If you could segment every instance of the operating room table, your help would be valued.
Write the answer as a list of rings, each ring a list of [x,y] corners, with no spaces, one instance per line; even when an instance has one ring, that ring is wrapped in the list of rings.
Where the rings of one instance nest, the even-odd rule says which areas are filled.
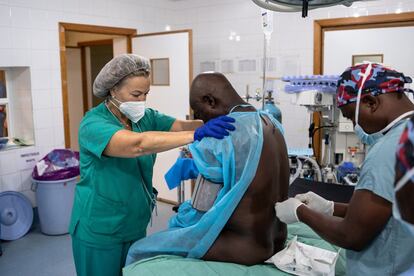
[[[235,275],[258,275],[263,276],[290,275],[278,269],[273,264],[260,264],[252,266],[247,266],[231,263],[205,261],[197,259],[184,258],[178,256],[162,255],[134,263],[124,268],[123,273],[124,276],[134,276],[143,275],[164,276],[178,275],[183,276],[226,275],[230,276]],[[289,186],[289,196],[292,197],[297,194],[312,191],[326,198],[327,199],[345,203],[349,201],[353,193],[354,187],[310,181],[302,179],[298,179]],[[297,223],[288,226],[288,241],[297,236],[299,241],[306,244],[332,251],[338,252],[339,248],[323,240],[311,229],[303,223]],[[335,275],[345,275],[345,250],[341,250],[338,260],[336,264]]]
[[[124,276],[137,276],[141,275],[152,276],[174,276],[172,275],[189,276],[224,275],[228,276],[249,275],[272,276],[291,275],[278,269],[272,264],[259,264],[251,266],[240,265],[233,263],[206,261],[195,259],[185,258],[177,256],[165,255],[161,255],[155,257],[136,262],[124,268],[123,273]],[[338,252],[339,248],[321,239],[316,233],[303,223],[296,223],[288,226],[288,241],[297,236],[297,241],[310,245],[332,251]],[[335,275],[345,275],[345,269],[346,265],[345,256],[345,250],[341,250],[335,268]]]

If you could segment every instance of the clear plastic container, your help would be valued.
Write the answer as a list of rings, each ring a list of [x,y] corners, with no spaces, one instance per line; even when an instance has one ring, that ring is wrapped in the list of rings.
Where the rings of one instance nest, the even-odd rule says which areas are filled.
[[[266,38],[266,40],[270,40],[271,36],[271,35],[273,32],[273,11],[265,10],[267,9],[263,9],[261,10],[262,20],[262,28]]]

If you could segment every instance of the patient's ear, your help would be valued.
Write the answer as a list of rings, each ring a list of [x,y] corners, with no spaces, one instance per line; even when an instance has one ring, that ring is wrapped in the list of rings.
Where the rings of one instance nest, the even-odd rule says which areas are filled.
[[[204,96],[203,97],[203,103],[208,105],[210,108],[214,108],[216,105],[216,101],[214,97],[212,95],[208,94]]]

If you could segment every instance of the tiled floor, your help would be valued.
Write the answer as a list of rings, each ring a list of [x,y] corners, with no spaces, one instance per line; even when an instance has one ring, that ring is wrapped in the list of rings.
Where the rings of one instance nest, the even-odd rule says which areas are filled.
[[[41,233],[39,227],[35,227],[24,237],[16,241],[8,242],[2,242],[3,254],[0,258],[0,276],[72,276],[76,275],[73,261],[71,245],[71,239],[69,235],[55,236],[46,236]],[[168,220],[173,214],[172,207],[173,206],[158,202],[158,216],[154,216],[153,226],[148,228],[148,234],[150,234],[166,228]]]

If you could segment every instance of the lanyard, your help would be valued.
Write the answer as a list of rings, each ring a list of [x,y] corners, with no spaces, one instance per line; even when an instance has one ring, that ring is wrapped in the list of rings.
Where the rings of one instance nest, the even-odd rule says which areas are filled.
[[[414,110],[412,110],[404,113],[395,119],[382,130],[381,133],[385,133],[389,131],[391,129],[399,122],[404,119],[406,120],[410,119],[405,117],[407,117],[414,114]]]
[[[140,172],[141,182],[144,188],[145,193],[149,200],[149,207],[151,215],[150,218],[150,226],[152,226],[153,218],[153,214],[152,209],[153,205],[155,210],[155,215],[158,216],[157,203],[157,201],[153,194],[151,196],[151,194],[148,190],[147,185],[146,185],[142,175],[142,170],[138,160],[137,158],[137,165]]]

